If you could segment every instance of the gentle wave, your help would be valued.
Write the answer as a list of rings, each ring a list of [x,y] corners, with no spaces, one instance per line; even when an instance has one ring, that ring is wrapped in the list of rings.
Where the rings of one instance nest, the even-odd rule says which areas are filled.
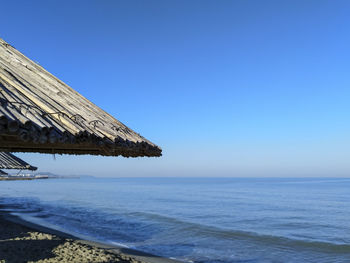
[[[327,242],[313,241],[302,240],[298,239],[294,239],[278,236],[269,235],[265,235],[253,232],[242,231],[236,230],[229,230],[221,229],[217,227],[209,226],[201,224],[193,223],[188,222],[177,219],[155,214],[147,213],[133,213],[133,214],[152,219],[157,219],[157,221],[164,221],[168,223],[172,223],[178,232],[178,230],[185,232],[191,232],[194,236],[201,237],[213,237],[221,239],[229,239],[236,240],[237,238],[244,239],[248,239],[251,241],[261,242],[265,244],[272,245],[284,245],[290,247],[296,247],[321,249],[322,251],[333,252],[346,253],[350,253],[350,244],[340,244]]]

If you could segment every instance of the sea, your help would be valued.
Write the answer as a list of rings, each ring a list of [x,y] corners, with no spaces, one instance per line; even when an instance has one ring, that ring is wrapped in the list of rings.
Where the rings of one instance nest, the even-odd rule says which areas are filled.
[[[93,240],[125,247],[187,262],[204,263],[315,262],[319,263],[350,262],[350,178],[101,178],[55,179],[24,181],[0,181],[0,207],[29,221]]]

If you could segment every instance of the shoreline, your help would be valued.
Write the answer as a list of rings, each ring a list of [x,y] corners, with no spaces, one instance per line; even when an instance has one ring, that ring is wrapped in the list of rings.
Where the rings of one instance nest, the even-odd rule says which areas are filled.
[[[0,211],[0,263],[23,262],[106,262],[110,263],[114,262],[125,263],[184,263],[181,261],[165,258],[147,253],[115,245],[107,244],[100,242],[82,239],[67,233],[27,221],[17,216],[5,211]]]

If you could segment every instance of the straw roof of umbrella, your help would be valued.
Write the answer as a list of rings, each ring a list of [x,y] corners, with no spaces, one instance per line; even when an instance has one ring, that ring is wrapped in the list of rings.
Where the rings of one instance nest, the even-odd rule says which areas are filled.
[[[0,150],[15,152],[31,152],[67,154],[87,154],[109,156],[116,156],[121,155],[127,157],[150,156],[161,156],[161,149],[157,146],[132,130],[98,107],[36,63],[25,56],[9,44],[0,38]]]
[[[0,152],[0,169],[11,169],[30,170],[37,170],[37,167],[32,166],[21,159],[10,153],[4,152]]]

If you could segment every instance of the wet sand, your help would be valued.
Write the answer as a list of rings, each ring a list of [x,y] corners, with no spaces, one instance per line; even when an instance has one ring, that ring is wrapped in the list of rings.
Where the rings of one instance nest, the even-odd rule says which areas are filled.
[[[179,261],[163,258],[133,250],[79,239],[65,233],[37,225],[23,220],[16,216],[11,215],[5,212],[0,212],[0,263],[40,262],[41,263],[72,262],[80,263],[95,262],[106,262],[110,263],[114,262],[123,263],[178,263]]]

